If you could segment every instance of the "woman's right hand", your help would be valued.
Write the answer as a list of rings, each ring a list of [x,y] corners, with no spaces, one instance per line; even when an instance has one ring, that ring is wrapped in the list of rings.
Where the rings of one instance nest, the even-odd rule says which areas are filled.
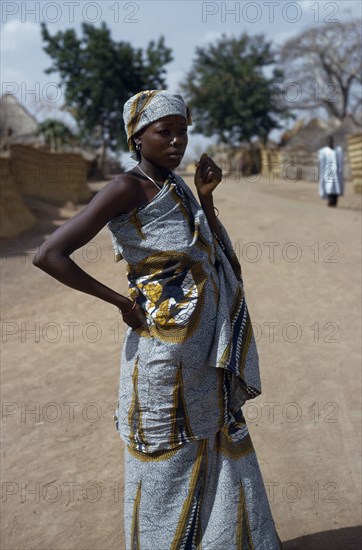
[[[124,312],[120,309],[123,321],[130,327],[134,330],[140,328],[149,332],[149,328],[147,323],[146,316],[144,309],[139,305],[135,302],[133,302],[134,305],[130,307]]]

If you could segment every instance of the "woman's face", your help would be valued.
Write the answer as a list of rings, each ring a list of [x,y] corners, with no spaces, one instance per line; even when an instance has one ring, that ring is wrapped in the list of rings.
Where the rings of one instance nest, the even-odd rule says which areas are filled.
[[[184,155],[188,141],[187,130],[187,122],[182,116],[176,115],[168,115],[147,126],[145,130],[139,134],[135,141],[141,144],[141,156],[149,162],[158,166],[169,169],[176,168],[180,163]]]

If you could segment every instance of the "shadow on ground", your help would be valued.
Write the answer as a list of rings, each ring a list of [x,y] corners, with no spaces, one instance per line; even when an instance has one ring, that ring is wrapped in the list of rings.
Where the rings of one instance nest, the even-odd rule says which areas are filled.
[[[361,526],[354,526],[352,527],[342,528],[337,530],[325,531],[301,537],[291,540],[283,542],[283,550],[356,550],[362,547]]]
[[[68,219],[78,212],[86,204],[77,204],[69,203],[57,205],[40,200],[28,197],[23,197],[26,204],[36,219],[34,226],[15,237],[4,238],[0,239],[0,256],[2,263],[9,257],[20,256],[23,262],[28,254],[33,255],[38,247],[44,242],[46,238]],[[96,194],[93,191],[91,198]]]

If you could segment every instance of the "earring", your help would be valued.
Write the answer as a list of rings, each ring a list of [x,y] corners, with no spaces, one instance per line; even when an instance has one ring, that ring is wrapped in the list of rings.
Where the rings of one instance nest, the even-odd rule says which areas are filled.
[[[139,151],[141,150],[141,143],[136,143],[136,150]]]

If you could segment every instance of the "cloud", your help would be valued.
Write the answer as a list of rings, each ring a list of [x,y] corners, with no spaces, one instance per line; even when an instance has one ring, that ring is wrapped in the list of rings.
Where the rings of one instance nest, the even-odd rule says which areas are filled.
[[[14,20],[9,21],[3,25],[1,33],[2,34],[1,43],[2,51],[5,52],[21,51],[28,56],[27,48],[32,46],[40,41],[40,29],[38,24],[29,21],[27,22],[22,22],[19,20],[14,19]]]
[[[21,22],[18,18],[9,21],[2,26],[1,83],[0,95],[7,93],[14,93],[19,101],[34,111],[39,109],[42,104],[59,107],[63,102],[62,94],[57,90],[56,85],[58,79],[56,75],[44,75],[44,69],[50,65],[50,60],[43,50],[39,24],[31,21]]]
[[[301,8],[304,12],[311,13],[315,13],[315,16],[319,15],[322,20],[329,17],[332,18],[338,18],[339,15],[349,13],[349,14],[353,13],[360,16],[361,14],[361,5],[360,0],[340,0],[332,2],[331,1],[323,0],[318,2],[318,6],[315,0],[297,0]]]
[[[206,32],[202,37],[202,44],[205,45],[214,43],[220,39],[225,32],[225,28],[223,28],[219,30],[214,30]]]
[[[292,38],[297,35],[294,29],[292,30],[288,30],[279,33],[274,36],[274,40],[275,44],[279,46],[291,38]]]

